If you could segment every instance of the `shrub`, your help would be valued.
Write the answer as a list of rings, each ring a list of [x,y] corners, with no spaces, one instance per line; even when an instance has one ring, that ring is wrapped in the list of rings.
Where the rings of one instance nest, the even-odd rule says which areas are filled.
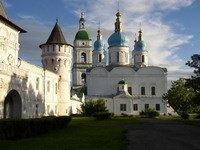
[[[189,118],[189,114],[185,113],[181,113],[180,115],[182,119],[188,119]]]
[[[71,117],[66,116],[62,116],[60,117],[49,117],[33,119],[8,119],[0,120],[0,139],[6,139],[13,140],[17,139],[30,137],[39,135],[47,133],[52,130],[60,129],[66,127],[69,123],[71,119]]]
[[[152,108],[148,108],[146,109],[145,110],[145,111],[140,112],[140,115],[144,115],[146,117],[153,118],[160,115],[159,114],[159,113],[153,109]]]
[[[97,112],[92,115],[98,120],[106,120],[111,118],[112,114],[108,112]]]
[[[94,113],[99,112],[106,112],[108,111],[105,105],[105,103],[103,99],[99,99],[95,101],[95,100],[90,99],[90,100],[85,102],[85,103],[81,105],[81,111],[83,115],[88,116],[92,116]]]

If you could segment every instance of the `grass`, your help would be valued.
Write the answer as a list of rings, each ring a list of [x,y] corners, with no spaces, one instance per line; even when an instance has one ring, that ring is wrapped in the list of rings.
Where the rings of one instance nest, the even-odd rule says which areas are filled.
[[[82,117],[73,117],[72,120],[67,128],[49,133],[49,134],[37,137],[27,139],[23,139],[14,141],[1,141],[0,139],[0,144],[1,150],[44,150],[89,150],[87,149],[94,150],[121,150],[125,149],[128,141],[125,137],[126,130],[120,127],[121,125],[126,124],[131,124],[140,123],[142,122],[134,118],[122,117],[118,117],[113,119],[102,121],[97,121],[92,118]]]
[[[187,119],[183,119],[179,116],[160,116],[156,117],[159,119],[168,120],[173,120],[182,122],[188,124],[198,126],[200,126],[200,119],[195,118],[195,115],[189,115],[191,116]]]

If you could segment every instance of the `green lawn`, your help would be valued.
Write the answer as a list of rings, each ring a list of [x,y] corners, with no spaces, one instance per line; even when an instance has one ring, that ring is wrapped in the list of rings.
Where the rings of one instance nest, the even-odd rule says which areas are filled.
[[[195,115],[189,115],[191,116],[187,119],[183,119],[179,116],[160,116],[156,117],[159,119],[168,120],[174,120],[186,123],[187,124],[198,126],[200,126],[200,119],[195,118]]]
[[[125,137],[126,130],[122,128],[121,129],[121,125],[126,124],[130,124],[141,123],[141,121],[133,118],[123,117],[119,117],[112,119],[104,121],[97,121],[92,118],[82,117],[73,117],[72,120],[67,128],[57,131],[53,131],[49,134],[37,137],[32,138],[13,141],[0,141],[0,149],[3,150],[121,150],[125,148],[128,143],[128,141]]]

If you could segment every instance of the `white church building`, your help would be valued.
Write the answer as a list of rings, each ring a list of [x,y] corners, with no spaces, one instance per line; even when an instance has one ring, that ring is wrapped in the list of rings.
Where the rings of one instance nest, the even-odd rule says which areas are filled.
[[[94,42],[93,59],[93,67],[88,69],[86,74],[87,88],[87,92],[88,98],[95,99],[104,99],[107,107],[109,111],[115,114],[121,114],[138,115],[142,111],[148,108],[154,109],[161,114],[166,114],[167,110],[166,103],[162,100],[162,95],[167,92],[167,70],[168,69],[154,66],[148,66],[148,53],[145,41],[143,39],[142,34],[142,30],[139,31],[139,35],[134,44],[134,49],[132,52],[132,56],[130,56],[130,52],[129,46],[130,40],[123,31],[121,17],[121,13],[118,11],[116,15],[115,29],[113,34],[109,37],[108,42],[108,53],[109,57],[105,56],[105,51],[104,44],[102,38],[101,32],[102,31],[98,30],[97,40]],[[105,62],[108,62],[108,65],[105,65]],[[104,60],[107,58],[110,60]]]
[[[84,13],[82,13],[79,22],[79,30],[75,36],[73,45],[68,44],[57,21],[46,42],[40,45],[41,51],[41,57],[42,67],[37,66],[19,58],[18,55],[20,49],[19,36],[22,33],[26,33],[26,31],[9,20],[1,1],[0,4],[0,118],[32,118],[53,115],[58,116],[65,115],[69,115],[73,113],[78,113],[80,106],[84,101],[84,94],[80,99],[76,96],[71,96],[75,93],[78,94],[87,89],[87,93],[86,100],[91,99],[95,100],[99,98],[103,98],[109,111],[115,114],[138,114],[148,108],[153,108],[161,114],[167,113],[166,105],[161,96],[167,92],[167,69],[148,65],[148,53],[147,48],[142,36],[142,30],[139,31],[138,39],[135,40],[135,43],[130,43],[130,40],[122,30],[122,26],[121,15],[119,11],[116,14],[115,31],[108,39],[108,52],[106,51],[104,43],[102,39],[101,30],[98,30],[97,40],[93,43],[90,34],[86,31]],[[133,51],[129,49],[129,43],[134,45]]]

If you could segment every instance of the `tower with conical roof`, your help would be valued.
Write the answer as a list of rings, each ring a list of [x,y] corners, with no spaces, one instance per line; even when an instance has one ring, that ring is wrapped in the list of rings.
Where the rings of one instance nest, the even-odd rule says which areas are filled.
[[[42,60],[43,68],[52,71],[60,76],[59,82],[57,86],[56,85],[58,92],[59,97],[58,104],[58,115],[68,115],[66,110],[69,106],[70,94],[71,85],[70,84],[71,64],[72,58],[72,54],[73,46],[67,43],[65,39],[61,29],[59,25],[57,20],[56,23],[46,43],[39,46],[42,50],[42,56],[41,54]]]
[[[102,36],[100,28],[99,28],[97,32],[98,33],[97,35],[97,39],[94,43],[93,58],[92,63],[93,61],[93,65],[94,67],[97,66],[105,66],[106,64],[105,49],[105,45],[102,39]]]
[[[85,21],[84,14],[82,11],[81,16],[81,17],[79,21],[79,31],[76,33],[74,41],[73,60],[73,86],[76,87],[80,87],[85,85],[86,81],[86,69],[92,67],[92,42],[91,38],[89,34],[86,30],[85,25]]]
[[[139,33],[138,40],[135,40],[134,51],[133,49],[132,56],[134,60],[134,65],[138,67],[143,67],[148,66],[148,53],[147,49],[146,44],[143,40],[142,34],[142,30],[140,28]]]
[[[115,32],[110,36],[108,40],[109,48],[109,64],[120,65],[128,65],[130,63],[129,52],[129,39],[123,31],[122,27],[121,14],[118,9],[118,13],[117,11],[116,16],[115,28]]]

